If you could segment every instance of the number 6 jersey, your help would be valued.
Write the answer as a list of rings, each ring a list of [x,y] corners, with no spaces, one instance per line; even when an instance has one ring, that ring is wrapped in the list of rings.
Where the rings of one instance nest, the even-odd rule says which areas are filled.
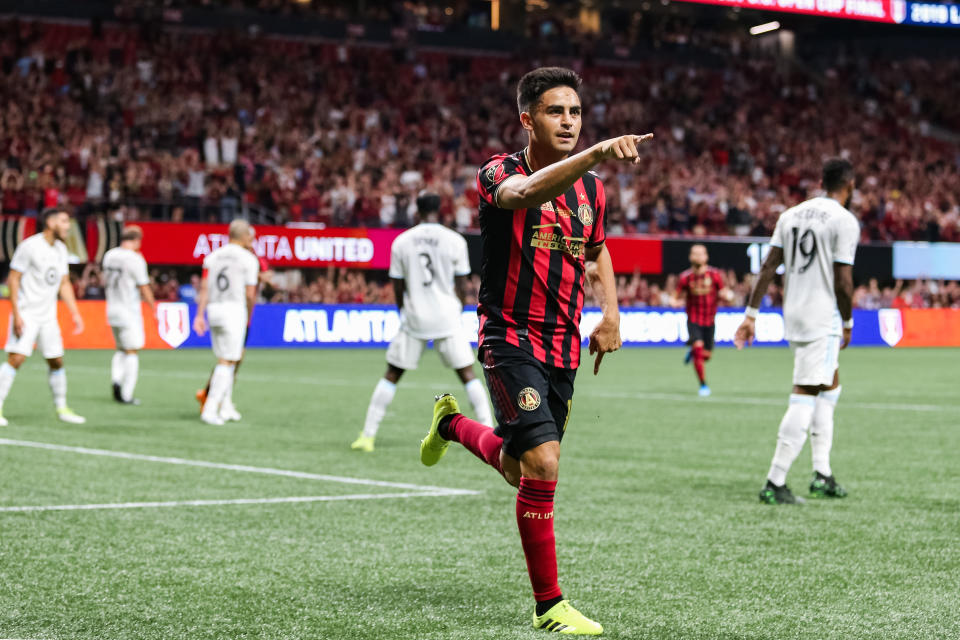
[[[258,284],[259,262],[255,254],[235,243],[229,243],[210,253],[203,261],[203,268],[207,276],[208,305],[227,303],[237,305],[246,311],[246,286],[254,286]]]
[[[778,220],[770,244],[783,250],[784,258],[784,303],[783,307],[786,339],[795,342],[808,342],[830,335],[841,335],[842,329],[834,288],[834,263],[853,264],[860,233],[859,223],[855,216],[833,198],[817,197],[802,203],[784,212]]]

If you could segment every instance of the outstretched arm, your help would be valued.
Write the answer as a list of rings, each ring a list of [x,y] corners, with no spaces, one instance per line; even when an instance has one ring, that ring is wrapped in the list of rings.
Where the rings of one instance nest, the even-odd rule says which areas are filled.
[[[757,311],[770,284],[773,280],[780,265],[783,261],[783,251],[781,247],[771,246],[766,259],[757,277],[748,300],[748,305],[744,320],[735,333],[734,343],[739,351],[745,345],[751,344],[755,335],[755,320]]]

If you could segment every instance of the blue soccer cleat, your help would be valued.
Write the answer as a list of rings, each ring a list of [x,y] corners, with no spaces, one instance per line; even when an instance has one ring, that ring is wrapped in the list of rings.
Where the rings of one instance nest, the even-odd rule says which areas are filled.
[[[698,395],[701,397],[709,397],[711,394],[711,390],[708,385],[704,384],[699,387]]]

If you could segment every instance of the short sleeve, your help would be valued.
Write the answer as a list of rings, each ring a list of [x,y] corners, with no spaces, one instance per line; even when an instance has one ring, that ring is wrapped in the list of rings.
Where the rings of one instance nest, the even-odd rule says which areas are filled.
[[[12,269],[22,273],[26,272],[29,267],[31,261],[31,257],[29,254],[29,246],[25,243],[21,243],[15,250],[10,263],[10,269]]]
[[[391,248],[391,253],[390,264],[388,274],[390,278],[397,279],[404,279],[405,276],[402,259],[402,242],[399,237],[393,244]]]
[[[856,251],[860,235],[860,229],[859,224],[855,217],[851,214],[846,214],[840,222],[834,237],[834,245],[833,250],[834,262],[853,265]]]
[[[465,276],[470,274],[471,270],[469,258],[468,246],[466,240],[461,236],[459,236],[458,240],[456,253],[454,257],[454,274],[457,276]]]
[[[600,179],[595,177],[596,193],[594,205],[595,205],[595,214],[592,228],[590,236],[585,245],[592,248],[602,245],[606,241],[605,228],[605,207],[606,203],[605,196],[605,190]]]
[[[202,265],[202,269],[205,271],[209,271],[211,268],[212,261],[211,260],[212,253],[206,256],[203,261]]]
[[[525,175],[518,161],[514,156],[506,155],[498,155],[490,159],[480,168],[477,178],[477,190],[481,200],[492,206],[498,206],[496,202],[496,192],[505,180],[512,175]]]
[[[250,254],[249,258],[245,284],[247,286],[256,286],[258,283],[258,278],[260,266],[258,260],[254,254]]]
[[[722,272],[718,270],[714,270],[712,273],[718,292],[724,289],[725,285]]]
[[[781,215],[777,222],[770,241],[770,246],[777,247],[782,249],[784,245],[783,241],[782,222],[784,216]]]
[[[137,286],[143,286],[149,284],[149,279],[146,262],[142,257],[138,256],[134,266],[134,278]]]
[[[676,291],[677,294],[682,294],[688,286],[688,278],[686,274],[681,274],[677,280]]]

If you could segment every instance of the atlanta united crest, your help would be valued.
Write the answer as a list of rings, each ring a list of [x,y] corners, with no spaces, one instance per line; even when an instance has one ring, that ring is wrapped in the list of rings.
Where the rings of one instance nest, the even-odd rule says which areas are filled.
[[[534,411],[541,405],[541,397],[537,390],[531,387],[527,387],[520,391],[518,395],[518,404],[521,409],[525,411]]]
[[[175,303],[158,303],[157,308],[158,332],[160,338],[173,348],[177,348],[185,342],[190,334],[189,309],[187,303],[177,302]]]
[[[579,205],[577,214],[579,219],[584,226],[591,226],[594,221],[594,213],[592,208],[588,203],[584,203]]]
[[[899,343],[903,336],[903,324],[901,311],[898,309],[880,309],[877,316],[879,325],[880,335],[884,342],[892,347]]]

